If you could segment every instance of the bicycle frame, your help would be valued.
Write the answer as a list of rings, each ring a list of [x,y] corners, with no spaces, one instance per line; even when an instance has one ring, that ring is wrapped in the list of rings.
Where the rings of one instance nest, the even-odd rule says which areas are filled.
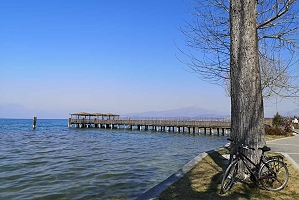
[[[264,165],[265,163],[263,159],[264,157],[264,151],[262,154],[258,163],[254,163],[253,161],[240,151],[240,147],[241,148],[239,145],[237,152],[236,156],[235,154],[233,160],[237,159],[242,161],[249,172],[249,173],[255,177],[256,181],[260,180],[259,179],[259,177],[255,174],[257,174],[259,170],[263,163]],[[248,162],[254,166],[255,171],[252,170],[252,169],[247,162]]]
[[[228,166],[224,173],[221,184],[221,194],[224,194],[231,188],[238,173],[245,174],[250,174],[250,180],[257,185],[261,184],[261,186],[267,190],[272,191],[278,191],[282,189],[286,186],[289,177],[289,173],[285,163],[282,161],[284,157],[278,156],[269,157],[264,154],[272,149],[266,146],[261,148],[257,148],[257,149],[249,147],[240,143],[237,143],[231,139],[228,139],[232,144],[237,145],[237,152],[234,154],[230,164]],[[256,163],[243,153],[243,149],[250,150],[261,150],[262,152],[257,163]],[[240,164],[240,160],[245,165],[244,170],[246,170],[241,172],[238,166]]]

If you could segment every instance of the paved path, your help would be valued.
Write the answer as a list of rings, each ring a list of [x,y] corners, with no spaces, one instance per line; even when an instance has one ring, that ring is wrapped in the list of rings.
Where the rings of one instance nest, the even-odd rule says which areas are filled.
[[[267,142],[267,146],[269,146],[273,152],[278,152],[282,153],[292,161],[295,166],[299,169],[299,134],[298,134],[293,137],[289,137],[275,140],[269,141]]]

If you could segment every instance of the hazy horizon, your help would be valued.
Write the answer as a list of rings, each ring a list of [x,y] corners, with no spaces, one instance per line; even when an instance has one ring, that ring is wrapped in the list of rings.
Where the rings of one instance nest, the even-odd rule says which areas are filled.
[[[112,112],[101,112],[98,110],[89,110],[89,113],[93,113],[97,112],[104,113],[111,113],[118,114],[121,116],[136,116],[140,115],[140,117],[162,117],[158,113],[166,113],[167,117],[190,117],[190,118],[198,116],[202,116],[206,115],[209,116],[213,115],[221,117],[225,117],[230,116],[230,112],[220,111],[215,110],[211,109],[207,109],[195,106],[187,106],[187,107],[165,110],[150,110],[142,112],[130,112],[126,113]],[[21,106],[16,106],[12,104],[6,108],[0,105],[0,118],[5,119],[31,119],[36,116],[40,119],[68,119],[71,113],[75,113],[82,112],[82,111],[86,112],[86,110],[75,110],[71,111],[61,110],[39,110],[27,109]],[[281,115],[286,116],[290,116],[299,115],[299,109],[292,110],[280,112]],[[276,112],[271,115],[265,115],[266,118],[273,117]],[[194,111],[190,110],[194,109]]]

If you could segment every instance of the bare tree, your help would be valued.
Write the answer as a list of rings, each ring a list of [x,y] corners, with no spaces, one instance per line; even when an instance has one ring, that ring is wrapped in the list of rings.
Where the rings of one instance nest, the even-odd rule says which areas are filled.
[[[298,12],[295,8],[296,0],[259,0],[256,8],[257,12],[256,25],[258,37],[260,64],[262,79],[261,78],[264,98],[277,97],[298,97],[299,91],[299,77],[298,73],[299,67],[297,54],[296,50],[298,49],[299,17]],[[186,26],[180,29],[186,37],[185,43],[189,47],[189,51],[180,51],[187,56],[187,61],[182,61],[186,64],[203,79],[213,83],[230,86],[230,64],[230,26],[229,22],[230,4],[230,0],[191,0],[191,4],[189,10],[193,17],[191,22],[186,22]]]
[[[276,95],[283,97],[296,97],[299,91],[298,72],[292,73],[296,70],[296,50],[299,46],[296,42],[299,26],[298,11],[294,8],[295,0],[258,0],[254,1],[248,0],[192,0],[191,12],[194,16],[192,22],[188,23],[182,30],[186,37],[186,43],[189,48],[189,52],[181,51],[189,60],[186,64],[203,79],[214,83],[223,85],[224,83],[229,82],[229,89],[231,97],[231,137],[237,141],[244,143],[256,148],[265,145],[264,132],[264,116],[263,93],[265,97]],[[254,160],[257,159],[253,152],[249,151],[245,153]]]
[[[264,132],[264,110],[262,94],[261,77],[258,49],[258,42],[256,20],[257,13],[256,6],[256,1],[248,0],[231,0],[230,3],[230,60],[231,100],[231,137],[236,141],[247,144],[257,149],[259,147],[265,145]],[[247,154],[252,159],[258,160],[258,158],[253,155],[257,152],[248,151]],[[233,153],[237,150],[233,149]]]

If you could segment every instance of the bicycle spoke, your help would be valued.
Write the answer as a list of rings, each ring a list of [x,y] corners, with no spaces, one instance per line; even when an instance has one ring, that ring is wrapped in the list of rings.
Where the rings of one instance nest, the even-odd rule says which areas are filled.
[[[228,140],[231,142],[231,145],[237,145],[237,153],[233,157],[234,161],[229,165],[224,174],[221,185],[221,193],[223,194],[227,192],[232,186],[235,180],[237,180],[236,177],[238,170],[238,162],[244,163],[250,174],[250,180],[256,183],[260,183],[266,190],[274,191],[278,191],[284,188],[287,183],[289,178],[289,174],[288,169],[286,165],[283,161],[283,156],[265,157],[264,153],[271,150],[269,147],[265,146],[257,149],[262,151],[260,158],[260,162],[256,163],[249,158],[244,154],[240,151],[244,149],[247,150],[256,150],[255,148],[239,143],[229,138]],[[251,170],[251,163],[257,171]],[[239,175],[244,175],[243,172]],[[263,162],[262,166],[259,165]]]
[[[262,167],[259,173],[259,180],[264,188],[268,190],[275,191],[277,191],[283,189],[287,183],[289,174],[288,175],[288,170],[286,166],[283,162],[276,160],[270,160],[264,165]]]
[[[238,167],[237,161],[235,161],[231,163],[226,170],[223,177],[221,185],[221,194],[225,194],[232,186],[234,182],[235,177],[237,173]]]

